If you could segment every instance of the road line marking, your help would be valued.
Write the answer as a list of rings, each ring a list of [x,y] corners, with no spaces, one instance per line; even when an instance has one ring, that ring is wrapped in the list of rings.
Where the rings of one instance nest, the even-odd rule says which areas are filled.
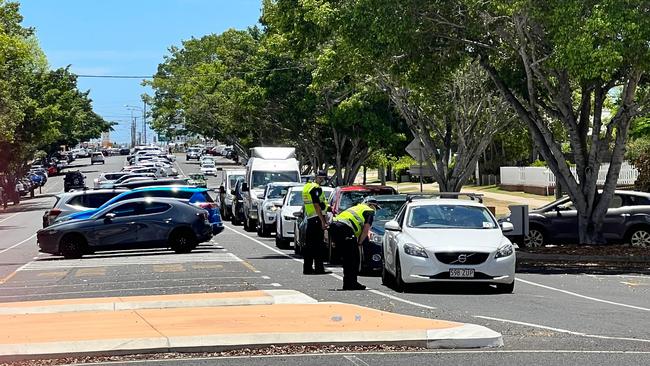
[[[18,215],[20,212],[16,213],[15,213],[11,215],[0,220],[0,224],[1,223],[10,219]]]
[[[18,273],[15,271],[13,272],[1,279],[0,280],[0,285],[5,283],[15,276]]]
[[[154,272],[162,273],[169,272],[183,272],[186,270],[185,269],[181,263],[176,263],[178,264],[155,264],[152,266]]]
[[[117,280],[112,282],[100,282],[84,283],[62,284],[45,284],[20,286],[2,287],[2,289],[31,289],[63,287],[76,287],[83,286],[85,287],[94,286],[113,285],[117,283],[121,284],[134,283],[134,284],[152,282],[186,282],[195,281],[214,280],[214,277],[208,277],[204,278],[188,278],[156,279],[144,280],[122,281]],[[266,278],[255,276],[250,276],[246,277],[242,276],[243,277],[219,277],[220,280],[232,279],[239,280],[251,280],[264,279]],[[64,275],[68,273],[67,271],[63,272],[49,272],[39,273],[37,277],[53,277],[56,275]],[[33,283],[33,279],[20,282],[28,282]],[[40,280],[41,284],[47,280]]]
[[[304,260],[295,258],[262,242],[236,230],[226,225],[224,225],[225,228],[235,233],[245,237],[262,246],[274,252],[293,260],[302,264]],[[437,309],[433,307],[415,302],[405,299],[374,289],[368,289],[368,291],[378,295],[382,296],[411,305],[419,307],[430,310]],[[343,277],[334,273],[331,273],[328,275],[341,281],[343,280]]]
[[[261,273],[261,271],[257,270],[254,266],[245,260],[244,259],[241,263],[246,267],[252,271],[256,273]]]
[[[356,356],[352,355],[353,356],[344,356],[345,360],[346,359],[356,366],[368,366],[370,365]]]
[[[193,264],[190,266],[194,269],[219,269],[223,268],[223,265],[219,264],[208,263],[204,263],[204,264],[199,263],[197,264]]]
[[[629,308],[637,310],[650,311],[650,308],[646,308],[638,306],[630,305],[597,298],[592,297],[565,290],[560,289],[556,288],[517,278],[516,281],[543,288],[550,290],[561,292],[569,295],[607,304]]]
[[[68,271],[61,271],[57,272],[45,272],[37,274],[37,277],[45,277],[49,278],[58,277],[62,278],[68,274]],[[60,285],[52,285],[50,284],[46,286],[30,286],[20,287],[23,288],[33,288],[46,287],[48,288],[58,286]]]
[[[614,340],[632,341],[639,342],[650,343],[650,339],[633,338],[595,335],[579,332],[558,328],[536,324],[511,320],[492,317],[477,315],[473,317],[486,320],[490,320],[508,323],[521,325],[563,333],[579,336],[591,338]]]
[[[104,267],[95,267],[91,268],[83,268],[77,269],[75,273],[75,277],[92,277],[105,276],[106,274],[106,268]]]
[[[36,234],[33,234],[33,235],[26,239],[12,246],[2,250],[0,250],[0,254],[2,254],[32,239],[36,237]]]

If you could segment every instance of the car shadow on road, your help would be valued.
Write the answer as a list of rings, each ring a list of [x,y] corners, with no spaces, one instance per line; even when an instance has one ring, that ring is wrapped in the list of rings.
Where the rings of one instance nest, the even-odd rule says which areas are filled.
[[[44,210],[52,208],[53,202],[40,200],[38,201],[26,200],[21,202],[16,206],[10,206],[5,210],[0,210],[0,213],[17,213],[37,211]],[[41,195],[36,198],[47,197],[51,197],[48,195]]]
[[[420,294],[443,295],[492,295],[499,294],[495,287],[493,287],[485,283],[429,283],[427,284],[412,284],[404,291],[405,293]]]

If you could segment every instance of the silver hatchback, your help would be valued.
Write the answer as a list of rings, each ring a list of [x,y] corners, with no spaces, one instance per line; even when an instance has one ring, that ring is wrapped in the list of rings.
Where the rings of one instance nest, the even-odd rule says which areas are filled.
[[[70,192],[56,195],[56,201],[52,208],[45,212],[42,219],[44,228],[52,224],[57,218],[66,216],[73,213],[92,209],[96,209],[112,198],[128,190],[124,189],[102,189],[100,190],[83,190]]]

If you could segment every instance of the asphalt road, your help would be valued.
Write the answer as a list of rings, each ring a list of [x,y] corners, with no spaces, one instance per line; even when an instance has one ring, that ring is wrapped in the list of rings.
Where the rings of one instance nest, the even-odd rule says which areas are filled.
[[[530,273],[524,269],[518,275],[514,294],[497,294],[487,288],[468,286],[426,286],[404,294],[383,286],[379,276],[364,276],[359,280],[370,288],[365,291],[341,291],[341,267],[330,267],[331,275],[302,276],[301,258],[293,256],[293,250],[276,249],[273,238],[261,238],[227,222],[226,230],[191,254],[177,255],[165,250],[128,251],[101,253],[73,261],[67,261],[37,252],[35,233],[40,226],[43,211],[54,203],[54,194],[62,191],[62,177],[53,177],[36,198],[24,201],[19,207],[0,214],[0,302],[63,298],[158,294],[279,288],[298,290],[321,301],[341,301],[399,313],[484,325],[502,333],[506,344],[502,349],[485,351],[446,351],[400,354],[364,353],[360,354],[221,358],[219,364],[257,365],[283,363],[298,365],[330,364],[351,365],[434,364],[611,364],[632,365],[650,364],[650,276],[631,272],[613,275]],[[102,171],[119,171],[124,163],[124,157],[111,157],[102,165],[89,166],[89,159],[77,160],[77,168],[86,175],[88,185]],[[214,363],[213,359],[146,361],[146,365],[192,365]],[[181,172],[187,174],[200,170],[197,162],[186,163],[182,155],[178,164]],[[209,188],[218,188],[220,182],[217,177],[209,177]],[[221,158],[218,165],[228,167],[229,162]]]

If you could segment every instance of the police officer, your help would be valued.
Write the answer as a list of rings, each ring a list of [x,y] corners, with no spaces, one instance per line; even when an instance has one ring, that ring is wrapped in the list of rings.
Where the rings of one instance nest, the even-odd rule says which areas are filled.
[[[350,208],[336,216],[330,228],[329,232],[334,242],[340,250],[343,257],[343,290],[363,290],[367,287],[357,282],[357,278],[361,259],[360,252],[364,242],[368,236],[368,233],[374,219],[375,210],[381,208],[375,198],[369,197],[364,202]]]
[[[327,211],[327,204],[325,196],[320,186],[327,178],[327,172],[320,170],[317,174],[314,182],[309,182],[305,184],[302,193],[304,204],[304,213],[307,218],[307,225],[305,242],[305,246],[303,254],[304,263],[303,268],[303,274],[325,274],[321,248],[324,238],[324,232],[328,226],[325,216]]]

